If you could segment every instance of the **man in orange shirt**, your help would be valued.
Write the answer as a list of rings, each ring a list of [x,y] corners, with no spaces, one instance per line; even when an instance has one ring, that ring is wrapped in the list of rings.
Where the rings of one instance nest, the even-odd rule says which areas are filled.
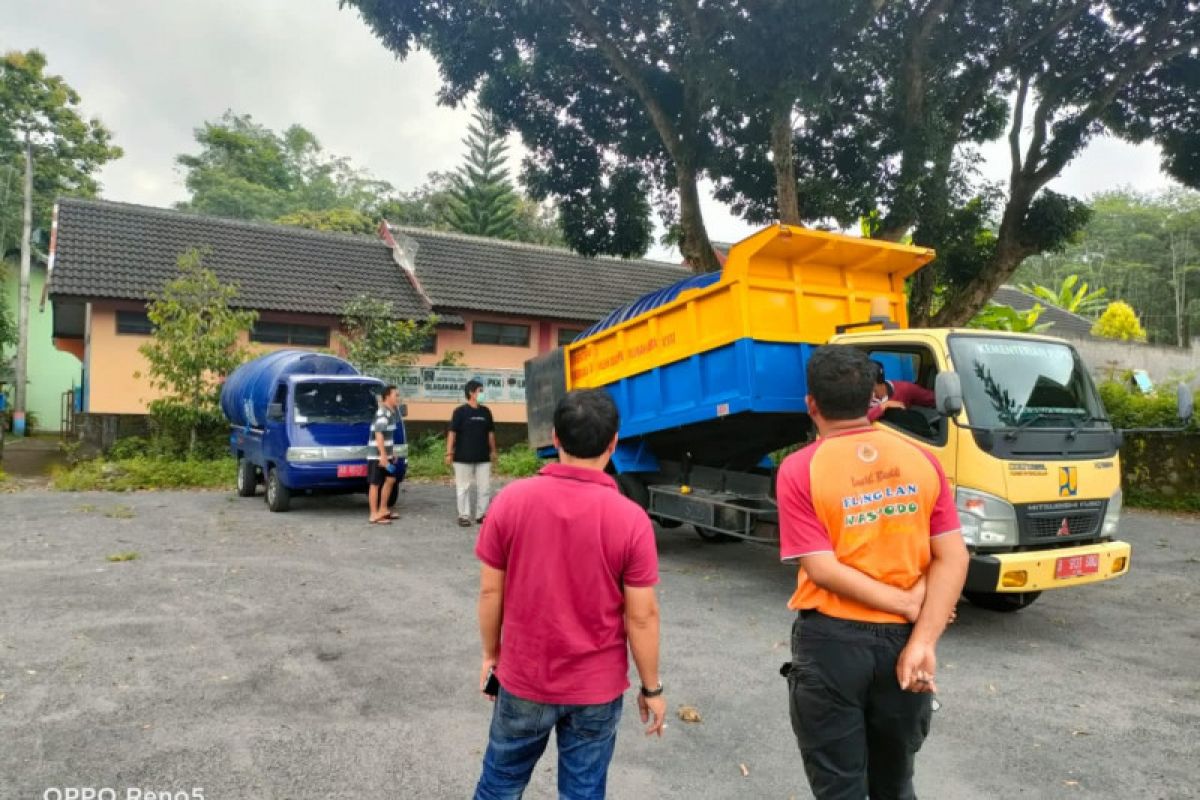
[[[788,607],[799,612],[792,631],[792,662],[787,670],[792,722],[811,789],[818,800],[908,800],[915,797],[912,781],[915,756],[929,730],[936,666],[935,646],[955,606],[965,580],[968,556],[961,536],[953,494],[938,462],[930,453],[887,432],[874,429],[866,418],[874,384],[874,367],[864,354],[846,346],[825,346],[814,352],[807,367],[808,409],[820,435],[819,441],[788,457],[780,467],[777,484],[782,560],[799,563],[797,588]]]

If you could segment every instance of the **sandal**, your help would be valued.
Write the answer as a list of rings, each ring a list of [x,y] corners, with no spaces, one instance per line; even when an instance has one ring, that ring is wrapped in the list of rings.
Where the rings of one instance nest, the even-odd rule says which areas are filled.
[[[369,524],[376,525],[388,525],[392,524],[391,518],[382,518],[371,520],[369,520]]]

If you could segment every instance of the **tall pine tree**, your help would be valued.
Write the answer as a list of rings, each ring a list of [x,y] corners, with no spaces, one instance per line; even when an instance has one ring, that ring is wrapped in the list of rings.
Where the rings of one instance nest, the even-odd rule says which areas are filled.
[[[503,239],[518,239],[517,218],[520,198],[513,188],[505,162],[507,147],[503,134],[489,114],[477,110],[464,142],[468,149],[466,162],[453,174],[450,201],[445,213],[445,220],[452,229],[464,233]]]

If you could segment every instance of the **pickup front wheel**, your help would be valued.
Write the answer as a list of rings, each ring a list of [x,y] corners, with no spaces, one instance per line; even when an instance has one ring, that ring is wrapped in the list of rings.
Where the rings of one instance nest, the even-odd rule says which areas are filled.
[[[286,512],[290,506],[290,491],[282,483],[277,469],[270,469],[267,476],[266,487],[266,502],[271,512]]]
[[[257,485],[257,471],[254,463],[244,458],[239,458],[237,469],[237,494],[242,497],[250,497],[255,494]]]

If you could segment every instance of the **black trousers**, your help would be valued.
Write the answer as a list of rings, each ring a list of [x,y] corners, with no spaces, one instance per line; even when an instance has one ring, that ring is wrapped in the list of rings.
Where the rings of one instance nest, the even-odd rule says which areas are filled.
[[[855,622],[833,618],[814,612],[801,612],[792,627],[792,663],[784,667],[788,680],[792,726],[798,742],[810,788],[818,800],[915,800],[912,780],[915,757],[930,729],[931,695],[901,691],[895,673],[896,662],[911,633],[911,625]]]

